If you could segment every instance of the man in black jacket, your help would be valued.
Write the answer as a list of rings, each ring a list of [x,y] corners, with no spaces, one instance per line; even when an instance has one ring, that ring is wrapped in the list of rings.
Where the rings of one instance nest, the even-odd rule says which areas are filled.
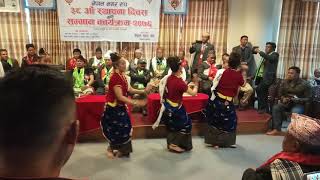
[[[258,99],[258,110],[260,114],[267,112],[267,102],[268,90],[271,84],[275,81],[276,77],[277,68],[279,59],[279,55],[276,51],[275,53],[276,45],[274,42],[266,42],[265,52],[260,51],[258,47],[253,50],[255,53],[259,53],[262,58],[259,68],[257,70],[255,77],[255,83],[257,86],[256,90]]]
[[[190,47],[189,51],[191,54],[195,53],[194,58],[192,65],[192,74],[195,73],[197,73],[198,67],[199,66],[201,65],[203,61],[206,61],[209,51],[214,51],[215,53],[215,49],[213,45],[208,42],[210,38],[210,34],[208,33],[203,33],[202,36],[202,41],[197,41],[196,43],[192,44],[192,47]]]
[[[233,52],[235,52],[241,55],[241,59],[242,63],[243,64],[247,65],[249,67],[247,76],[249,77],[249,78],[254,76],[256,71],[256,64],[252,51],[252,46],[248,41],[248,36],[245,35],[241,37],[240,41],[240,45],[233,48],[232,51]]]

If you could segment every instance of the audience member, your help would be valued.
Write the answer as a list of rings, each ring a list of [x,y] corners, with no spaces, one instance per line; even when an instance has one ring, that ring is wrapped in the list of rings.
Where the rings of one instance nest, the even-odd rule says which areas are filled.
[[[285,118],[285,112],[290,112],[294,113],[303,114],[304,113],[306,104],[311,100],[312,95],[312,91],[310,86],[307,81],[300,78],[300,69],[294,66],[289,68],[286,80],[280,85],[279,94],[280,100],[279,104],[273,106],[272,111],[272,118],[270,130],[266,135],[281,135],[282,122]]]
[[[91,67],[95,74],[96,76],[98,72],[98,68],[99,69],[104,66],[104,60],[102,56],[103,53],[101,48],[99,47],[97,48],[96,48],[95,52],[95,56],[89,59],[88,66]]]
[[[5,49],[0,49],[0,59],[5,73],[8,73],[9,71],[16,70],[19,68],[19,64],[17,60],[12,58],[9,58],[8,55],[8,51]]]
[[[215,53],[215,49],[213,45],[209,43],[210,35],[210,34],[206,32],[202,34],[202,39],[201,41],[197,41],[194,43],[192,45],[189,50],[190,54],[191,54],[195,53],[191,69],[192,74],[195,73],[197,73],[198,69],[198,67],[203,63],[201,62],[206,61],[209,51],[214,51]]]
[[[262,60],[256,73],[255,78],[255,83],[257,86],[256,90],[258,102],[258,112],[261,114],[267,112],[267,106],[268,90],[272,83],[273,84],[276,78],[277,66],[278,68],[279,54],[275,52],[276,46],[276,44],[272,42],[266,42],[265,52],[260,51],[258,47],[257,46],[254,50],[255,53],[259,53],[262,58]]]
[[[293,179],[303,179],[302,176],[306,173],[314,172],[320,170],[320,120],[314,119],[302,115],[294,114],[292,116],[292,121],[288,127],[288,131],[283,141],[282,146],[283,151],[275,155],[271,158],[265,163],[257,169],[247,169],[244,173],[242,179],[245,180],[258,180]]]
[[[122,59],[126,62],[126,75],[129,75],[130,71],[130,62],[128,58],[128,54],[127,50],[122,50],[120,55]]]
[[[5,75],[5,73],[2,63],[0,63],[0,78],[3,78]]]
[[[245,64],[249,67],[247,76],[250,78],[252,78],[255,74],[257,68],[256,64],[252,51],[252,47],[250,43],[248,41],[248,36],[244,35],[245,36],[241,36],[240,41],[240,45],[233,48],[232,51],[233,52],[235,52],[241,55],[241,58],[242,64]]]
[[[315,69],[314,72],[314,77],[312,77],[311,81],[310,79],[310,84],[312,87],[316,86],[320,86],[320,69]]]
[[[146,60],[142,59],[141,58],[138,62],[138,66],[137,68],[130,71],[131,82],[131,86],[136,89],[142,90],[142,89],[146,88],[146,87],[149,82],[151,78],[150,73],[150,71],[146,69],[146,64],[147,64]]]
[[[181,66],[183,67],[185,71],[185,75],[182,74],[182,78],[186,81],[190,81],[190,76],[191,74],[189,65],[188,61],[185,57],[185,51],[183,50],[179,50],[179,52],[178,56],[181,62]],[[184,76],[186,77],[183,77]]]
[[[146,69],[146,64],[147,64],[146,60],[142,59],[141,58],[138,62],[138,66],[137,68],[130,71],[131,82],[131,86],[136,89],[140,90],[144,90],[147,86],[147,85],[150,81],[151,78],[150,71]],[[140,94],[136,94],[132,97],[135,99],[146,99],[146,98],[145,94],[139,95]],[[138,109],[141,110],[143,115],[147,115],[146,107],[142,107]]]
[[[87,60],[81,55],[81,50],[77,48],[73,50],[73,57],[68,60],[67,59],[66,66],[66,70],[70,70],[71,71],[76,67],[77,61],[78,59],[82,59],[82,62],[83,60],[85,64],[87,64]]]
[[[35,63],[39,61],[39,58],[37,54],[36,55],[36,50],[34,45],[32,44],[27,44],[26,46],[27,54],[22,60],[22,62],[21,67],[23,68],[27,66]]]
[[[130,63],[130,70],[133,69],[137,68],[138,62],[138,60],[142,59],[143,53],[141,49],[136,49],[134,55],[135,56],[134,61],[133,59]],[[147,62],[147,69],[149,69],[148,65],[149,65],[151,64]]]
[[[244,64],[243,63],[240,67],[240,70],[242,74],[243,78],[245,82],[245,86],[241,86],[239,90],[240,94],[241,93],[242,97],[239,103],[239,98],[237,95],[234,100],[235,105],[239,105],[239,110],[245,110],[247,107],[248,109],[249,101],[254,91],[251,85],[248,83],[250,79],[247,74],[248,74],[249,69],[248,65]]]
[[[0,179],[49,179],[58,179],[61,170],[68,160],[72,153],[77,140],[79,124],[75,117],[76,111],[75,106],[75,102],[72,85],[63,74],[45,65],[31,65],[27,67],[10,73],[0,81],[0,93],[5,95],[0,96],[0,112],[1,116],[0,121]]]
[[[169,67],[168,69],[166,58],[164,56],[163,50],[162,48],[158,48],[156,52],[156,56],[151,60],[150,72],[151,70],[152,76],[153,78],[159,80],[161,79],[166,75],[168,74]]]
[[[111,75],[113,71],[112,63],[110,54],[113,52],[109,51],[104,55],[104,66],[100,66],[98,73],[97,79],[98,87],[96,91],[97,94],[105,94],[108,92],[109,88],[109,83]]]
[[[36,63],[34,64],[52,64],[52,60],[49,53],[43,48],[40,48],[39,51],[39,61]]]
[[[216,56],[213,50],[208,53],[207,60],[203,62],[202,63],[198,68],[198,74],[201,80],[200,83],[200,92],[207,94],[210,96],[211,94],[211,88],[213,80],[218,70],[216,67],[215,63],[216,61]]]
[[[84,59],[80,58],[77,60],[76,66],[72,72],[73,80],[73,84],[74,90],[77,96],[78,95],[89,94],[93,94],[94,92],[93,86],[94,82],[94,74],[92,69],[87,67],[85,67],[85,63]]]
[[[224,53],[222,56],[222,68],[224,69],[228,69],[229,67],[228,63],[229,59],[229,54],[228,53]]]

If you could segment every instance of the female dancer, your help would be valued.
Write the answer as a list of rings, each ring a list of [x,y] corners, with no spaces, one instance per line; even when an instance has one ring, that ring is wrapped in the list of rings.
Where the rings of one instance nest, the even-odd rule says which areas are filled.
[[[237,117],[233,100],[237,93],[240,86],[244,86],[245,82],[242,76],[240,71],[236,71],[240,64],[240,60],[241,56],[236,53],[231,53],[229,58],[228,67],[229,68],[225,69],[219,70],[214,80],[212,89],[214,90],[212,96],[209,100],[206,113],[206,116],[208,124],[208,130],[205,136],[205,143],[213,146],[217,148],[220,147],[232,147],[236,144],[236,139]]]
[[[168,132],[167,139],[167,146],[169,150],[175,152],[180,153],[192,150],[192,141],[191,134],[192,124],[191,120],[187,114],[182,102],[183,93],[187,92],[189,94],[193,96],[197,95],[198,86],[198,82],[192,83],[188,86],[181,77],[182,68],[181,62],[178,57],[168,57],[168,64],[171,70],[172,70],[172,74],[167,76],[160,81],[165,81],[164,86],[160,92],[164,92],[163,99],[163,104],[165,109],[162,115],[161,119],[165,124],[167,128]],[[189,87],[193,85],[193,89]]]
[[[133,100],[127,97],[128,93],[137,94],[143,94],[149,91],[150,87],[149,85],[145,90],[137,90],[132,88],[128,83],[125,75],[126,69],[126,61],[115,53],[111,53],[111,58],[113,65],[114,70],[110,78],[109,85],[109,90],[106,97],[107,98],[105,111],[102,118],[101,123],[103,133],[109,143],[107,154],[109,158],[120,157],[128,157],[132,151],[131,137],[132,135],[132,127],[129,115],[128,116],[126,104],[128,104],[142,107],[146,105],[146,101],[140,100]]]

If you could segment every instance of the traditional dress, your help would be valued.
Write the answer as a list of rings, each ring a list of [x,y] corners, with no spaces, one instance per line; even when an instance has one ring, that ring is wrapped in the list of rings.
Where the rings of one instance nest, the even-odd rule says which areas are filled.
[[[218,80],[212,96],[209,100],[206,110],[206,117],[208,124],[208,130],[205,136],[205,143],[216,146],[227,147],[235,144],[236,140],[237,117],[234,104],[233,103],[233,99],[237,94],[239,87],[244,84],[244,80],[241,73],[229,68],[225,70],[220,70],[223,72],[220,76],[218,72],[214,80],[214,84]]]
[[[132,151],[131,137],[132,135],[132,127],[129,115],[128,116],[127,108],[124,102],[117,100],[114,90],[115,86],[121,87],[122,92],[123,96],[128,96],[128,83],[125,75],[118,73],[112,73],[109,83],[109,90],[107,95],[106,108],[101,121],[102,130],[104,135],[109,143],[111,151],[115,151],[116,150],[122,153],[122,155],[129,155]]]
[[[164,93],[163,104],[165,109],[162,115],[161,120],[166,125],[168,133],[167,138],[167,142],[168,148],[170,144],[176,145],[188,151],[192,150],[192,138],[191,136],[192,124],[191,120],[182,104],[183,93],[187,91],[188,87],[186,83],[180,78],[174,75],[168,75]]]
[[[26,55],[28,56],[23,57],[21,67],[23,68],[30,65],[35,63],[36,61],[37,63],[38,57],[39,59],[38,55],[34,55],[32,56]]]

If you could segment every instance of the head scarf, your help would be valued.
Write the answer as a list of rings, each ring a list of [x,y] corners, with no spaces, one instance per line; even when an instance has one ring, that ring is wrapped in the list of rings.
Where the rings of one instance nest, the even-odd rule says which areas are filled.
[[[291,118],[291,122],[288,128],[288,133],[295,137],[298,140],[309,145],[316,146],[320,146],[320,120],[316,119],[303,115],[296,114],[294,113]]]

